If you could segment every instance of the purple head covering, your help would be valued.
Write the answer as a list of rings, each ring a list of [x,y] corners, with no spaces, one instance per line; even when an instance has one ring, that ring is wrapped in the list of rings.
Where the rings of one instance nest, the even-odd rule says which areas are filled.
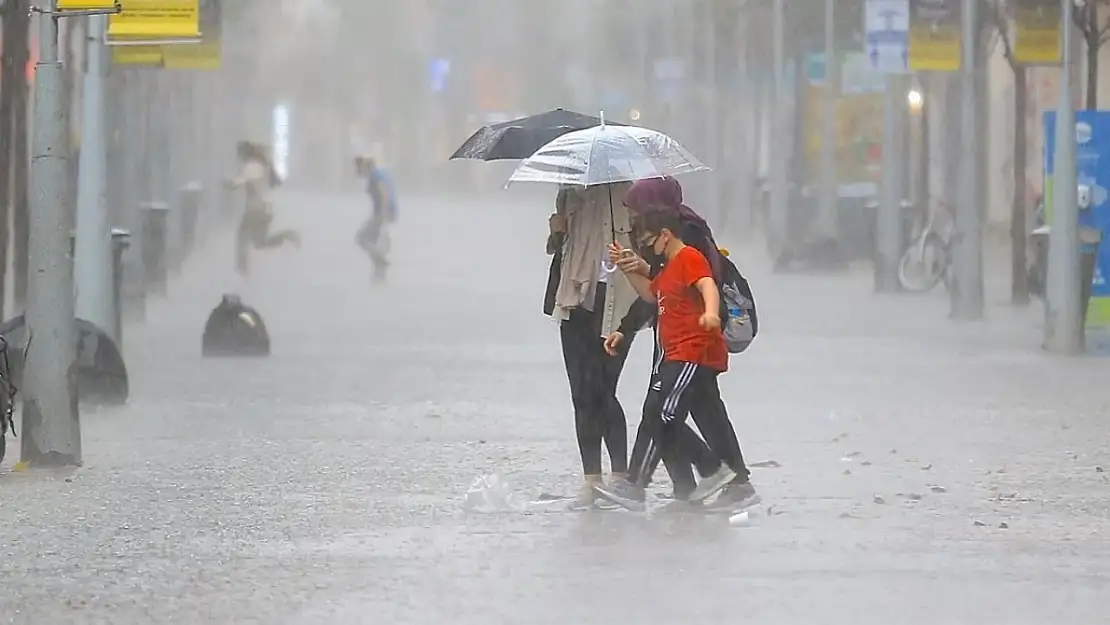
[[[676,210],[681,218],[685,220],[706,224],[705,220],[692,209],[684,204],[682,186],[672,175],[660,178],[651,178],[638,180],[629,188],[623,199],[623,203],[632,213],[641,215],[652,210],[657,210],[664,207]]]

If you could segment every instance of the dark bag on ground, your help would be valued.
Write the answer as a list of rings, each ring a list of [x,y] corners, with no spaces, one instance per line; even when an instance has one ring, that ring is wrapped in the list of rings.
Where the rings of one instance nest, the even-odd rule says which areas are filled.
[[[242,303],[238,295],[230,294],[224,296],[221,302],[211,313],[206,323],[202,341],[202,356],[209,357],[250,356],[269,356],[271,347],[270,340],[265,324],[257,310]]]

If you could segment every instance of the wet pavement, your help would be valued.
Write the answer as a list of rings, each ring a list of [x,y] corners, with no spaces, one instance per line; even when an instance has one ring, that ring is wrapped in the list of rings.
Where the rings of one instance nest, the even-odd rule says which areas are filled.
[[[394,240],[397,265],[388,285],[371,285],[369,266],[350,241],[364,211],[359,196],[287,194],[278,221],[304,228],[304,248],[256,255],[256,273],[248,283],[232,277],[229,233],[214,233],[171,286],[171,298],[151,303],[146,324],[130,328],[125,341],[134,397],[126,408],[84,412],[85,466],[77,471],[12,473],[10,458],[0,472],[0,623],[102,623],[500,623],[565,624],[762,622],[843,624],[1104,623],[1110,589],[1110,455],[1105,390],[1110,360],[1056,360],[1039,354],[1038,315],[992,305],[985,323],[951,325],[942,296],[875,298],[867,276],[770,276],[759,261],[749,265],[764,324],[758,341],[721,382],[749,461],[775,461],[778,467],[756,469],[754,479],[767,504],[747,527],[731,527],[723,518],[691,516],[646,519],[622,512],[465,514],[460,499],[475,476],[498,473],[528,497],[574,490],[578,466],[556,329],[539,311],[547,261],[542,252],[547,208],[509,197],[409,199]],[[273,357],[256,361],[201,360],[200,327],[222,292],[234,290],[262,312],[275,340]],[[635,425],[650,355],[642,340],[627,367],[620,394]]]

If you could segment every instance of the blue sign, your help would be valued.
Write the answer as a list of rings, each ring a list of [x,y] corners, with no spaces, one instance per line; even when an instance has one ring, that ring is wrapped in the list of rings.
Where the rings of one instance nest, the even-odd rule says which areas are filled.
[[[1110,276],[1110,111],[1076,111],[1076,183],[1082,190],[1080,197],[1079,225],[1101,231],[1103,241],[1098,250],[1098,257],[1093,276],[1091,294],[1092,300],[1088,310],[1088,326],[1110,331],[1110,285],[1106,284],[1105,276]],[[1054,180],[1055,121],[1056,117],[1054,110],[1044,113],[1044,162],[1045,179],[1044,192],[1046,220],[1051,226],[1052,192],[1054,184],[1066,184],[1067,181]],[[1097,344],[1104,342],[1096,337]]]
[[[865,13],[865,36],[866,50],[872,69],[883,73],[894,74],[902,74],[908,72],[909,60],[908,44],[909,40],[909,0],[866,0]]]

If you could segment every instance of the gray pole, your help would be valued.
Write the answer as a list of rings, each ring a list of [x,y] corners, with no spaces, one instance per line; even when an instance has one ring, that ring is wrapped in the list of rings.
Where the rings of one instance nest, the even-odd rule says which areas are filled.
[[[979,98],[980,94],[978,75],[983,69],[981,64],[980,37],[979,0],[963,0],[962,13],[961,123],[960,127],[961,147],[955,222],[954,257],[955,286],[952,303],[952,318],[964,320],[982,319],[984,310],[982,239],[982,205],[983,166],[979,141],[981,127]]]
[[[902,138],[905,132],[906,91],[904,77],[897,75],[887,75],[886,80],[882,158],[882,184],[876,224],[876,251],[874,263],[876,293],[893,293],[899,290],[898,265],[902,251],[900,208],[904,193],[905,150]]]
[[[825,11],[824,22],[825,30],[825,59],[826,71],[823,128],[820,155],[821,160],[820,173],[820,197],[818,209],[817,233],[823,238],[835,241],[839,239],[838,214],[837,204],[839,196],[837,166],[838,131],[837,124],[837,105],[840,89],[840,63],[837,53],[835,19],[836,0],[825,0]]]
[[[787,244],[788,216],[787,166],[788,152],[786,113],[787,94],[786,90],[785,27],[785,0],[774,0],[773,33],[773,90],[769,114],[771,130],[768,141],[770,196],[769,218],[770,224],[769,241],[772,254],[776,259],[784,251]]]
[[[112,242],[107,197],[104,89],[106,52],[105,39],[108,16],[95,15],[88,17],[88,21],[82,119],[82,146],[80,157],[76,221],[75,267],[76,289],[75,314],[108,333],[118,346],[121,337],[114,335],[116,313],[112,293]]]
[[[1080,264],[1078,227],[1075,116],[1071,91],[1072,47],[1072,0],[1063,0],[1061,24],[1062,70],[1060,74],[1060,95],[1056,118],[1052,208],[1046,292],[1045,348],[1054,353],[1072,355],[1082,352],[1082,314],[1080,298]]]
[[[34,85],[34,111],[30,181],[29,264],[27,318],[28,335],[32,340],[27,351],[24,376],[22,460],[34,466],[71,466],[81,464],[81,441],[76,394],[72,277],[72,265],[68,254],[69,231],[58,224],[67,224],[67,175],[66,144],[68,129],[68,108],[63,100],[63,68],[58,56],[58,26],[55,0],[45,0],[41,5],[44,12],[38,16],[39,52]]]

